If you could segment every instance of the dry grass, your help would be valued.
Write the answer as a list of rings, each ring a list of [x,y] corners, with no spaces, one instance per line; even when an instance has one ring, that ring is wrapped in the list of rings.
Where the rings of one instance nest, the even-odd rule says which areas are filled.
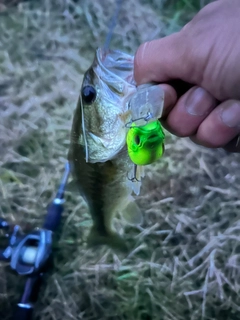
[[[61,237],[55,248],[55,268],[46,279],[46,285],[42,289],[36,309],[36,319],[47,320],[96,320],[154,320],[214,320],[238,319],[240,301],[239,297],[240,229],[239,216],[240,170],[239,155],[228,154],[221,150],[208,150],[195,145],[184,139],[180,139],[169,135],[167,139],[166,154],[162,160],[148,168],[141,195],[138,200],[145,211],[143,227],[139,228],[124,226],[126,240],[134,245],[134,251],[127,257],[119,256],[104,247],[96,251],[86,249],[85,241],[91,222],[86,206],[79,195],[68,192]],[[41,225],[47,203],[52,199],[62,173],[69,143],[69,132],[83,74],[91,62],[95,48],[103,43],[110,17],[115,7],[113,0],[75,2],[60,0],[43,0],[40,5],[24,3],[4,11],[0,18],[0,216],[21,225],[24,230]],[[133,0],[125,2],[112,46],[133,53],[141,42],[176,31],[202,4],[187,0],[179,2]],[[21,295],[24,281],[12,273],[2,264],[0,276],[0,320],[10,319],[13,306]]]

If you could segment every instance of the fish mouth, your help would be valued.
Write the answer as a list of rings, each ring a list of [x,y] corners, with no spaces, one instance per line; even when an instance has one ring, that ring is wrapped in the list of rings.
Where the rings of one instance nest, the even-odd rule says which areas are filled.
[[[131,55],[122,52],[118,50],[105,50],[102,48],[98,48],[96,51],[96,60],[103,72],[109,75],[114,79],[114,78],[124,82],[135,87],[136,83],[132,77],[130,82],[126,80],[129,78],[129,74],[132,74],[133,66],[133,59]],[[127,78],[121,76],[121,72],[122,72],[125,71],[127,75],[128,74]],[[112,61],[110,60],[109,59],[109,55],[112,57]],[[107,59],[110,61],[106,61],[104,65],[104,60],[105,60]],[[119,58],[117,58],[117,53],[119,56]]]

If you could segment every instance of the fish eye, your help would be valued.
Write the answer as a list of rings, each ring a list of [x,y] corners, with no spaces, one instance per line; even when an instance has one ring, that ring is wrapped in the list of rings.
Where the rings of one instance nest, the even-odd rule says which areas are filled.
[[[139,135],[136,135],[134,138],[135,143],[138,145],[140,144],[140,139]]]
[[[86,85],[88,86],[83,87],[82,92],[82,97],[83,101],[87,104],[90,104],[94,102],[96,98],[97,94],[97,93],[94,87],[90,85]]]

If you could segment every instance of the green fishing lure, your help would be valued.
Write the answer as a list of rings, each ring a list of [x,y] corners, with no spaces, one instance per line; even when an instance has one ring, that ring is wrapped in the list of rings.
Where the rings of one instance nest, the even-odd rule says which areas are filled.
[[[127,147],[129,156],[131,160],[135,165],[139,165],[141,166],[150,164],[161,158],[164,153],[164,143],[165,135],[161,124],[159,120],[157,120],[148,123],[142,126],[137,126],[133,122],[127,134]]]

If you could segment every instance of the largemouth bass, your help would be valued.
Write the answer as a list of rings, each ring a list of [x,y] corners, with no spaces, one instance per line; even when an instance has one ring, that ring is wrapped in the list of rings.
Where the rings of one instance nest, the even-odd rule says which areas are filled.
[[[70,147],[68,157],[74,179],[81,194],[87,203],[93,220],[93,225],[88,238],[88,245],[98,245],[105,244],[115,249],[126,251],[127,247],[124,241],[113,228],[113,218],[118,212],[130,222],[136,224],[141,223],[142,215],[140,210],[134,200],[133,195],[139,195],[143,171],[141,166],[134,170],[135,180],[129,178],[129,173],[133,172],[133,164],[129,156],[126,141],[127,134],[130,129],[126,124],[133,122],[133,115],[129,102],[137,91],[136,85],[133,76],[133,61],[134,57],[120,51],[97,49],[93,64],[85,73],[77,106],[75,112],[72,126]]]

